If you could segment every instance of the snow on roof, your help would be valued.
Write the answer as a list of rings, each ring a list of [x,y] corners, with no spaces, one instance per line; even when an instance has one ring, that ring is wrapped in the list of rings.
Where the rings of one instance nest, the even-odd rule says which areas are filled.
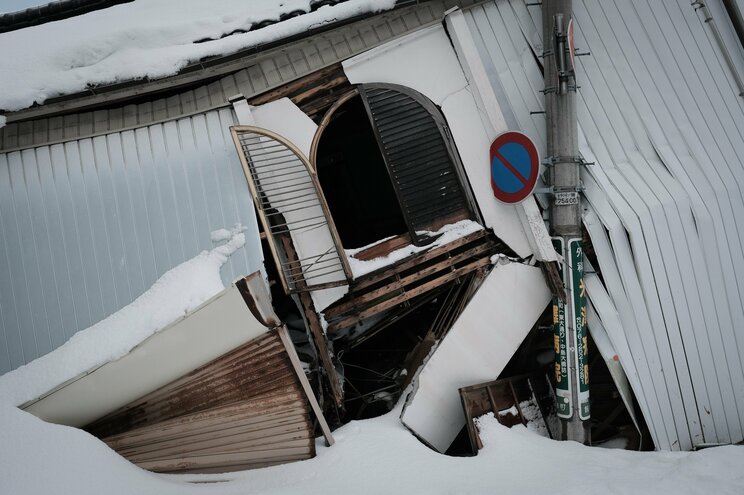
[[[0,110],[11,111],[23,109],[52,97],[79,92],[93,86],[147,78],[159,78],[175,74],[190,63],[209,57],[233,54],[240,50],[273,42],[342,20],[393,8],[396,0],[347,0],[332,6],[325,5],[311,12],[312,0],[181,0],[177,2],[166,0],[139,0],[79,16],[0,34],[0,89]],[[267,21],[286,20],[262,27]],[[305,14],[286,18],[301,11]]]

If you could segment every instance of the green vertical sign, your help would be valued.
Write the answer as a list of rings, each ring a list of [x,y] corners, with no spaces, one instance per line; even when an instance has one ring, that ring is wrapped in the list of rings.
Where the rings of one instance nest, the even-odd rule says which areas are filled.
[[[553,298],[553,319],[555,362],[556,396],[557,404],[557,414],[559,418],[567,419],[572,416],[572,400],[571,381],[569,375],[568,358],[569,354],[568,338],[566,320],[566,305],[558,298]],[[564,240],[560,237],[552,238],[554,249],[563,256],[564,252]],[[564,265],[560,266],[561,278],[566,285]]]
[[[575,333],[575,361],[577,378],[579,418],[584,422],[590,418],[588,362],[588,340],[586,322],[586,299],[584,282],[583,251],[581,238],[574,238],[568,240],[568,245],[570,264],[570,287],[573,322],[572,326]]]

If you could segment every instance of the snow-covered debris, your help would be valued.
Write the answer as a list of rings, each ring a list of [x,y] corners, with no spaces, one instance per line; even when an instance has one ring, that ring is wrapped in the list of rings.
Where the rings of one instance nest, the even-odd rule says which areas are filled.
[[[156,281],[152,287],[127,306],[107,318],[88,328],[75,334],[69,341],[49,354],[0,377],[0,399],[5,403],[18,406],[95,367],[123,356],[138,344],[157,331],[196,307],[224,289],[220,275],[220,268],[234,252],[245,244],[245,234],[235,232],[224,244],[202,253],[168,271]]]
[[[484,229],[479,224],[471,220],[462,220],[455,223],[446,225],[436,232],[425,232],[432,236],[440,235],[433,243],[423,246],[417,246],[410,244],[394,251],[386,256],[367,260],[361,260],[354,258],[355,254],[366,250],[390,238],[383,239],[366,246],[359,248],[345,250],[354,278],[358,278],[366,274],[381,268],[392,264],[413,254],[435,248],[446,244],[472,233]]]
[[[210,238],[213,243],[228,241],[238,234],[246,230],[246,228],[240,224],[236,224],[232,229],[221,228],[211,232],[210,234]]]
[[[0,89],[0,108],[9,111],[21,109],[55,96],[83,91],[86,87],[145,78],[157,78],[173,75],[188,64],[206,57],[230,54],[240,50],[283,39],[332,22],[391,8],[395,5],[395,0],[351,0],[310,12],[310,0],[210,0],[183,0],[174,3],[168,0],[141,0],[115,6],[64,20],[0,34]],[[309,13],[252,31],[240,33],[265,20],[278,20],[281,15],[299,10]],[[234,31],[238,33],[219,38]],[[213,41],[194,43],[206,39]]]
[[[82,495],[129,495],[248,494],[351,493],[360,494],[505,493],[611,493],[740,494],[744,489],[744,447],[720,447],[693,453],[641,453],[591,448],[570,442],[557,442],[542,438],[521,427],[505,428],[491,416],[478,420],[484,447],[476,458],[442,456],[421,444],[399,421],[400,406],[383,417],[350,423],[333,433],[337,443],[328,449],[319,440],[316,459],[252,471],[214,475],[158,475],[138,469],[83,430],[46,423],[15,406],[99,363],[121,354],[167,321],[177,317],[221,290],[219,267],[244,240],[242,234],[236,234],[228,243],[204,253],[166,273],[149,291],[114,316],[84,331],[47,356],[0,377],[0,493],[18,495],[60,493]],[[222,481],[218,483],[197,484],[193,482]]]

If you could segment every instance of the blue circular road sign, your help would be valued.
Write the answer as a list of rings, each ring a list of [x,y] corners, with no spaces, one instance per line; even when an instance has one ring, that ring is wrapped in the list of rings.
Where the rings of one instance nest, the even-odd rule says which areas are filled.
[[[490,148],[491,186],[495,197],[502,202],[512,204],[521,202],[533,192],[539,173],[539,159],[537,149],[531,139],[523,133],[515,131],[508,131],[498,136],[493,142]]]

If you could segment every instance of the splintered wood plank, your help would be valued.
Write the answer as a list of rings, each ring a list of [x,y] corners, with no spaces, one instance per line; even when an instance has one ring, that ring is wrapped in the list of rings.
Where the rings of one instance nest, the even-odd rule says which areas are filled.
[[[466,235],[442,246],[437,247],[423,253],[417,253],[397,263],[389,268],[382,269],[379,271],[373,272],[355,281],[350,288],[350,291],[357,292],[363,289],[379,283],[385,279],[396,274],[412,268],[420,264],[444,254],[459,247],[467,244],[486,235],[486,231],[483,230]]]
[[[405,233],[397,236],[375,245],[353,255],[354,258],[359,260],[366,261],[380,257],[386,256],[395,250],[411,244],[411,238],[409,233]]]
[[[490,264],[490,258],[484,258],[452,271],[442,276],[395,297],[388,299],[381,303],[364,310],[357,315],[345,318],[337,322],[332,323],[328,328],[328,333],[333,333],[350,326],[363,319],[378,313],[402,303],[443,285],[464,275]]]
[[[343,314],[356,307],[361,307],[381,297],[403,289],[407,286],[412,284],[422,279],[433,275],[441,271],[449,269],[455,265],[468,259],[490,253],[493,248],[491,243],[479,245],[462,253],[449,257],[430,266],[425,267],[405,277],[401,278],[372,291],[359,296],[347,302],[336,305],[324,311],[324,316],[328,319]]]
[[[343,399],[344,395],[342,387],[338,380],[328,347],[327,339],[319,318],[319,315],[315,308],[311,295],[307,291],[302,291],[297,294],[310,329],[313,342],[321,363],[322,368],[325,372],[336,406],[340,408],[343,404]],[[291,262],[295,262],[299,259],[291,239],[288,235],[281,235],[281,241],[288,259]],[[305,280],[301,277],[297,282],[299,288],[302,289],[306,287]]]
[[[320,84],[326,83],[330,80],[335,80],[339,78],[339,74],[343,77],[343,81],[336,84],[340,84],[347,81],[340,63],[336,63],[305,76],[254,97],[247,101],[252,105],[260,105],[285,97],[291,97],[303,94],[314,87]]]
[[[335,443],[329,427],[322,412],[321,408],[314,394],[305,374],[295,350],[294,345],[289,336],[286,326],[283,326],[278,329],[278,334],[285,346],[292,365],[308,400],[310,406],[314,413],[326,441],[326,445],[329,447]]]

